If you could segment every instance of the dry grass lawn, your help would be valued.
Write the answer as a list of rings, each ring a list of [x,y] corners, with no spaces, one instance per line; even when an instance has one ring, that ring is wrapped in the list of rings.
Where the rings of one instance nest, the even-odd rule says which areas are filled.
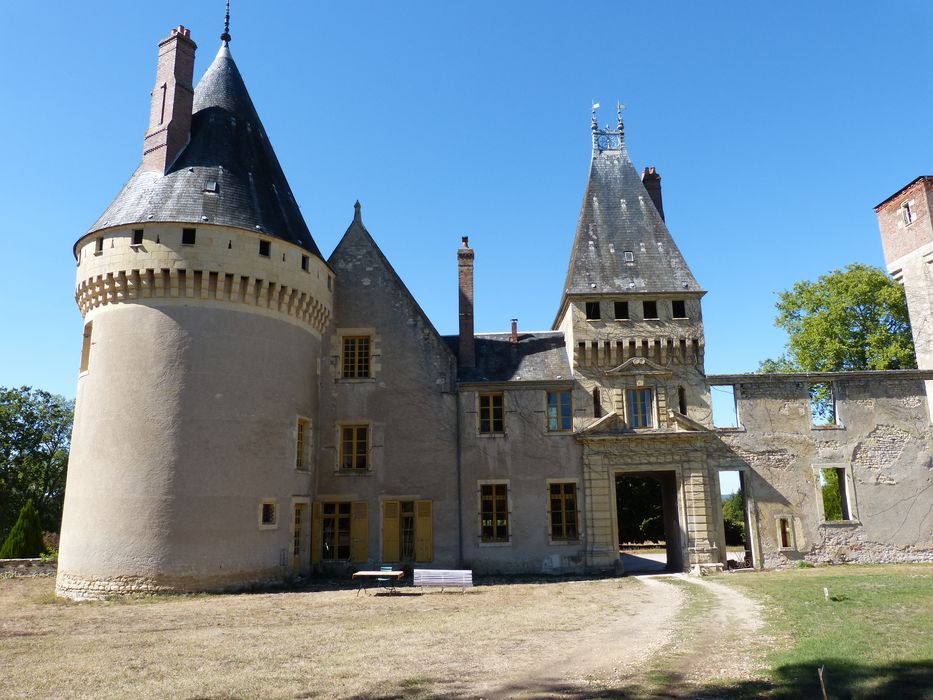
[[[53,578],[0,579],[0,666],[5,670],[1,694],[17,697],[93,697],[98,698],[195,697],[470,697],[523,694],[539,683],[578,689],[616,686],[667,641],[683,594],[674,586],[647,586],[634,579],[609,579],[552,583],[478,586],[464,593],[400,589],[400,595],[357,595],[352,589],[299,592],[155,598],[120,601],[67,603],[53,597]]]

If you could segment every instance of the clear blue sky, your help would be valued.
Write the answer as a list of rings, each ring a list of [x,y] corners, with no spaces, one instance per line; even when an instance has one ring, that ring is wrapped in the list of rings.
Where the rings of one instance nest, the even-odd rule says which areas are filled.
[[[324,254],[329,255],[351,220],[354,201],[360,198],[367,227],[442,334],[457,332],[455,248],[466,234],[476,250],[477,330],[502,331],[515,316],[524,330],[549,329],[559,300],[590,158],[590,100],[602,101],[601,122],[612,121],[614,100],[626,102],[626,136],[636,168],[654,164],[662,174],[668,225],[707,295],[704,302],[708,373],[752,371],[761,359],[781,353],[784,337],[772,325],[776,292],[850,262],[883,263],[873,206],[912,179],[933,170],[933,148],[926,128],[933,98],[928,68],[933,9],[929,2],[642,3],[498,2],[233,2],[231,48],[310,228]],[[31,385],[74,396],[83,323],[73,301],[73,243],[105,208],[139,163],[159,40],[178,22],[187,25],[199,46],[196,73],[199,77],[218,49],[224,4],[215,1],[89,2],[80,3],[4,3],[0,60],[4,81],[0,191],[4,204],[2,237],[0,386]]]

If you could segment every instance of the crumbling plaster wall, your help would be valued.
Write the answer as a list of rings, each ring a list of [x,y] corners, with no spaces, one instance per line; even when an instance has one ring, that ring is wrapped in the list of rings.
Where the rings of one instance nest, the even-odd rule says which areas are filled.
[[[833,382],[838,425],[823,428],[811,426],[808,384],[829,381],[834,375],[813,376],[797,375],[762,377],[734,383],[740,429],[720,432],[720,450],[715,459],[720,469],[743,469],[758,563],[766,568],[782,567],[801,559],[817,562],[842,561],[866,562],[933,561],[933,436],[928,415],[921,372],[840,373]],[[844,468],[851,515],[850,521],[825,522],[817,476],[820,467]],[[782,516],[792,520],[792,547],[780,547],[778,521]]]

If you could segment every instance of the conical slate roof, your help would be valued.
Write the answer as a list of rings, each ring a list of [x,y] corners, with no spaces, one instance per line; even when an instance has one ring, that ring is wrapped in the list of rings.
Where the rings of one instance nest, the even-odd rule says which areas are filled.
[[[138,169],[90,231],[121,225],[152,222],[212,223],[259,231],[298,245],[321,258],[320,252],[305,222],[228,47],[225,42],[195,89],[190,141],[165,174]]]
[[[635,293],[644,294],[698,292],[702,291],[642,183],[629,157],[624,141],[620,137],[613,148],[594,148],[589,176],[579,218],[563,295],[562,307],[568,295],[582,295]],[[631,253],[632,261],[626,262],[625,252]]]

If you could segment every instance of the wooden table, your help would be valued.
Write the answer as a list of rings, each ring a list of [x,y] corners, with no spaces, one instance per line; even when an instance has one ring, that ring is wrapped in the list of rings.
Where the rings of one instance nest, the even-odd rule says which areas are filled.
[[[392,571],[379,571],[365,570],[356,572],[352,575],[352,579],[356,579],[360,580],[360,587],[357,594],[364,589],[365,582],[368,580],[376,580],[382,578],[393,578],[400,581],[404,575],[404,571],[390,570]]]

